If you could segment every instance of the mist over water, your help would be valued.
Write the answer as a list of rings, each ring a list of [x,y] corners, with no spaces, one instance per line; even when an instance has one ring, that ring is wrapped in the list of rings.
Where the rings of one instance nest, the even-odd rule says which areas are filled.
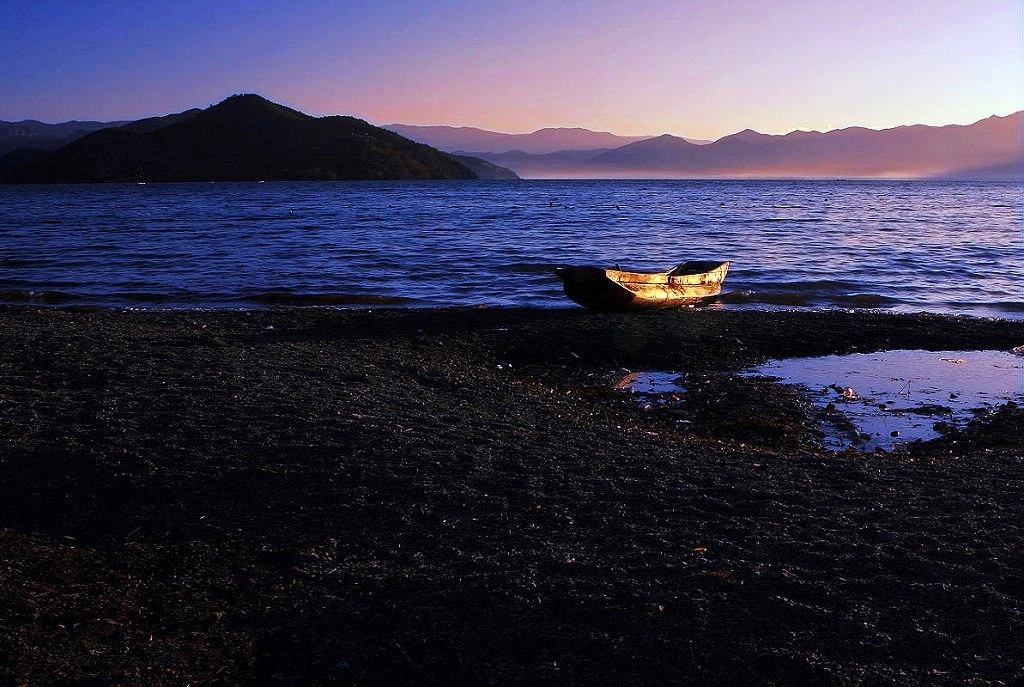
[[[552,269],[558,264],[589,264],[655,271],[688,259],[732,260],[720,307],[875,307],[898,311],[956,312],[987,316],[1024,318],[1024,261],[1020,184],[907,181],[589,181],[493,182],[352,182],[25,186],[0,186],[0,303],[91,304],[134,307],[425,306],[478,305],[570,306]]]

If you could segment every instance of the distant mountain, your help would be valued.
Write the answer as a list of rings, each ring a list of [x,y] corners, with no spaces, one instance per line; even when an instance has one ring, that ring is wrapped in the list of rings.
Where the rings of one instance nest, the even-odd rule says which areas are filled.
[[[471,151],[487,153],[503,153],[518,151],[530,154],[543,154],[571,150],[590,150],[602,148],[615,148],[649,138],[648,136],[621,136],[605,132],[597,132],[581,128],[546,128],[527,134],[514,134],[494,132],[472,127],[426,126],[391,124],[383,127],[414,140],[448,151]],[[697,139],[691,139],[695,143],[710,143]]]
[[[470,155],[511,170],[521,176],[529,178],[564,178],[574,176],[576,170],[585,167],[587,162],[601,154],[609,152],[608,147],[588,150],[566,150],[543,154],[533,154],[518,150],[501,153],[456,151],[455,156]]]
[[[701,162],[714,156],[701,154],[699,150],[705,146],[697,146],[680,137],[665,134],[661,136],[625,146],[602,154],[588,161],[588,166],[596,168],[609,167],[628,169],[671,169],[682,163],[691,166],[699,166]],[[705,147],[711,149],[717,142]]]
[[[520,178],[517,173],[505,167],[493,163],[480,157],[463,154],[449,153],[449,156],[466,166],[476,174],[480,179],[487,180],[515,180]]]
[[[9,169],[4,181],[17,183],[151,181],[370,179],[472,179],[478,176],[465,165],[439,151],[353,117],[335,116],[316,118],[251,94],[233,96],[205,110],[186,112],[99,130],[45,156],[18,151],[0,159],[0,170]],[[30,159],[19,164],[12,156]]]
[[[795,131],[785,135],[766,135],[748,129],[720,139],[709,145],[697,146],[677,137],[667,135],[623,146],[594,157],[574,169],[576,175],[604,177],[626,176],[763,177],[824,177],[839,176],[862,177],[934,177],[955,174],[962,170],[995,170],[1002,174],[1015,170],[1016,178],[1024,178],[1022,127],[1023,111],[1004,117],[993,116],[970,125],[929,126],[917,125],[878,130],[855,127],[823,133]]]
[[[97,130],[126,125],[127,121],[108,122],[88,121],[71,121],[54,124],[49,124],[34,120],[26,120],[17,122],[0,121],[0,155],[22,148],[34,148],[46,150],[56,149]]]

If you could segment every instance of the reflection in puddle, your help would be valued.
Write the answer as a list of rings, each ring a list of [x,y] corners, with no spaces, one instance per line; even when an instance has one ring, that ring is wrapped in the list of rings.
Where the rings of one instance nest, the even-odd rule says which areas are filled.
[[[823,410],[827,421],[824,425],[826,446],[841,449],[853,446],[869,452],[877,448],[892,450],[912,441],[933,439],[945,425],[961,426],[974,417],[978,409],[984,410],[1011,400],[1019,402],[1024,398],[1024,360],[1010,353],[998,351],[946,351],[898,350],[877,353],[776,360],[745,373],[778,378],[784,383],[806,387],[814,403]]]
[[[679,372],[645,371],[640,372],[624,371],[614,379],[613,387],[630,393],[635,404],[640,408],[649,409],[655,406],[662,406],[667,404],[680,402],[685,394],[684,377]]]

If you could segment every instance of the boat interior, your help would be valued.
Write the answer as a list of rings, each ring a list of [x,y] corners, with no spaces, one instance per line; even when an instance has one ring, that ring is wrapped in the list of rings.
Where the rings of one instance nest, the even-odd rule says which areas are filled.
[[[667,274],[670,276],[678,276],[708,273],[726,263],[723,261],[685,261],[674,268]]]

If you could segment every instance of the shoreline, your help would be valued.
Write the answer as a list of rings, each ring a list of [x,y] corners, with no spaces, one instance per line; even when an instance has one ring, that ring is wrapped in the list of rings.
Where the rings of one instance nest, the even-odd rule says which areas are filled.
[[[115,312],[286,312],[290,311],[369,312],[385,310],[438,312],[487,309],[498,311],[531,311],[558,312],[582,310],[566,298],[556,303],[546,304],[490,304],[485,302],[457,304],[438,304],[407,297],[360,293],[301,293],[268,291],[251,297],[202,305],[198,303],[170,305],[158,303],[159,299],[119,304],[90,302],[74,303],[75,298],[64,293],[48,292],[0,290],[0,296],[9,299],[0,302],[0,310],[110,311]],[[976,304],[970,308],[935,310],[909,304],[877,305],[891,298],[877,294],[862,294],[840,297],[793,292],[751,292],[738,290],[724,292],[712,303],[683,307],[682,311],[697,311],[811,313],[830,312],[878,315],[968,318],[983,320],[1024,321],[1024,305],[1016,301]]]
[[[2,306],[0,313],[0,600],[0,682],[126,684],[661,684],[682,680],[695,684],[993,684],[1015,680],[1024,661],[1022,580],[1024,411],[1011,406],[908,455],[837,453],[821,448],[807,404],[792,390],[762,378],[741,379],[730,372],[773,358],[912,348],[932,350],[1009,349],[1024,343],[1024,320],[832,310],[787,311],[708,309],[600,316],[575,308],[136,310]],[[685,403],[644,412],[611,388],[609,374],[619,369],[684,371],[693,376]]]

